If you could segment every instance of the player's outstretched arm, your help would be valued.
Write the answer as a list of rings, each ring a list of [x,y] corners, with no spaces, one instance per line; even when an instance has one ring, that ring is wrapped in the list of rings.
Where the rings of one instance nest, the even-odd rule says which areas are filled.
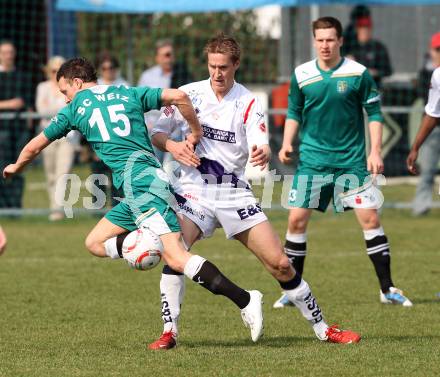
[[[3,171],[3,177],[6,179],[22,171],[24,167],[28,164],[47,146],[52,142],[42,132],[31,140],[22,150],[16,162],[5,167]]]
[[[420,148],[426,139],[440,120],[439,118],[432,117],[429,115],[425,114],[422,121],[421,125],[406,161],[408,170],[412,174],[417,174],[416,162],[418,157],[418,152]]]
[[[283,142],[282,147],[279,152],[278,156],[280,160],[283,164],[287,164],[292,161],[291,156],[292,151],[293,153],[293,147],[292,145],[297,135],[299,128],[299,121],[292,119],[286,119],[284,130]]]
[[[180,90],[176,89],[164,89],[162,92],[162,105],[175,105],[178,109],[181,114],[186,120],[191,131],[191,135],[188,135],[187,140],[194,145],[198,143],[203,134],[200,124],[190,99],[186,93]]]
[[[370,121],[369,124],[370,141],[371,145],[371,150],[367,160],[367,168],[375,177],[375,175],[383,173],[384,168],[384,164],[381,155],[382,137],[382,133],[383,127],[382,123],[378,121]]]

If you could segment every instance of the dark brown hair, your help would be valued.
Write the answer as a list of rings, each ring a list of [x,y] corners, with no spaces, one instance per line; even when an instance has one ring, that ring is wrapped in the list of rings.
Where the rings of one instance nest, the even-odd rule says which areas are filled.
[[[334,28],[336,31],[338,39],[342,37],[343,31],[342,26],[339,20],[333,17],[322,17],[315,20],[312,24],[312,25],[313,36],[315,36],[315,31],[318,29],[327,29]]]
[[[230,55],[231,59],[234,64],[240,60],[241,52],[240,46],[235,39],[222,33],[220,33],[215,37],[209,40],[207,44],[205,45],[204,52],[206,56],[210,53],[215,53],[226,54]]]
[[[77,77],[85,82],[97,82],[97,75],[95,67],[87,59],[83,58],[73,58],[63,63],[57,73],[57,82],[63,77],[67,80],[72,80]]]

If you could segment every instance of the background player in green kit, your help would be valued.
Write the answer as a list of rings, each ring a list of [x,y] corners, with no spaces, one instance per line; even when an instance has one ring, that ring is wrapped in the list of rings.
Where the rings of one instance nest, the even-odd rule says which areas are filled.
[[[381,226],[377,209],[381,206],[383,197],[374,184],[374,176],[383,172],[383,161],[381,157],[382,127],[383,118],[380,107],[380,96],[375,84],[366,67],[352,60],[340,56],[340,48],[342,44],[342,27],[339,21],[332,17],[323,17],[313,22],[314,47],[318,58],[296,67],[291,79],[287,119],[285,125],[283,145],[279,153],[280,162],[287,163],[291,161],[289,155],[293,152],[292,144],[299,131],[299,164],[293,182],[289,197],[290,208],[286,238],[285,250],[296,271],[302,274],[306,252],[306,233],[307,225],[313,209],[324,212],[332,199],[336,212],[341,212],[346,208],[354,208],[357,219],[363,231],[368,254],[373,264],[380,283],[380,302],[412,306],[411,302],[393,284],[390,267],[390,250],[387,238]],[[365,151],[365,137],[363,109],[367,112],[371,146],[371,150],[367,159]],[[284,295],[274,303],[274,307],[282,307],[290,304]]]
[[[72,129],[80,131],[88,141],[99,157],[112,171],[115,188],[123,188],[125,199],[106,214],[91,231],[86,240],[86,246],[93,255],[100,257],[120,258],[122,243],[128,232],[145,226],[160,236],[164,246],[163,258],[168,265],[175,270],[183,273],[188,277],[213,293],[226,296],[241,309],[241,314],[246,326],[250,327],[252,340],[257,341],[263,331],[262,294],[257,291],[245,291],[227,279],[212,263],[197,255],[192,255],[184,249],[181,239],[180,229],[174,210],[168,205],[171,194],[167,177],[153,153],[151,144],[144,121],[144,112],[168,105],[175,105],[188,123],[192,131],[187,140],[188,148],[193,148],[202,135],[201,127],[188,96],[182,91],[174,89],[131,88],[102,85],[97,85],[96,71],[88,61],[82,58],[76,58],[68,61],[61,66],[57,74],[57,79],[60,90],[66,97],[67,106],[61,110],[44,131],[29,142],[22,150],[16,163],[8,165],[3,172],[4,178],[8,178],[19,172],[55,139],[63,137]]]

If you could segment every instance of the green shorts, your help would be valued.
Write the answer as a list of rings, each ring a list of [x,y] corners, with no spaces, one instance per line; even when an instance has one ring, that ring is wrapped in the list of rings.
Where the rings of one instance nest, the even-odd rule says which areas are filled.
[[[335,212],[343,212],[347,207],[340,198],[346,193],[352,191],[361,192],[367,190],[368,194],[367,199],[371,194],[371,181],[370,174],[365,167],[336,168],[328,167],[321,167],[305,164],[300,162],[292,183],[292,188],[289,194],[288,204],[292,207],[314,209],[325,212],[332,199]],[[362,200],[362,198],[356,200]]]
[[[174,232],[179,232],[180,228],[176,213],[169,203],[175,202],[174,195],[168,183],[166,173],[150,173],[150,178],[153,177],[153,182],[147,182],[143,179],[133,179],[132,184],[128,185],[126,183],[122,186],[125,198],[104,216],[112,223],[130,231],[138,229],[141,225],[149,228],[155,233],[159,235]]]

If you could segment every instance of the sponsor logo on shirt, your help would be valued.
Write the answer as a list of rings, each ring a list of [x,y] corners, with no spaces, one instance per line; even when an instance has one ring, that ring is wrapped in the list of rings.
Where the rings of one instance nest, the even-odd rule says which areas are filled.
[[[171,106],[167,106],[165,107],[163,113],[164,111],[165,116],[169,117],[173,115],[174,114],[174,110]]]
[[[58,118],[59,117],[55,116],[51,118],[51,122],[53,122],[57,123],[58,122]]]
[[[261,132],[265,133],[266,131],[266,127],[265,123],[261,123],[259,126],[259,127],[261,131]]]
[[[235,132],[221,130],[209,127],[208,125],[204,124],[202,124],[203,133],[204,137],[214,140],[224,142],[236,144],[236,139]]]
[[[348,85],[347,81],[341,80],[339,81],[337,81],[337,91],[340,93],[345,93],[347,91]]]

